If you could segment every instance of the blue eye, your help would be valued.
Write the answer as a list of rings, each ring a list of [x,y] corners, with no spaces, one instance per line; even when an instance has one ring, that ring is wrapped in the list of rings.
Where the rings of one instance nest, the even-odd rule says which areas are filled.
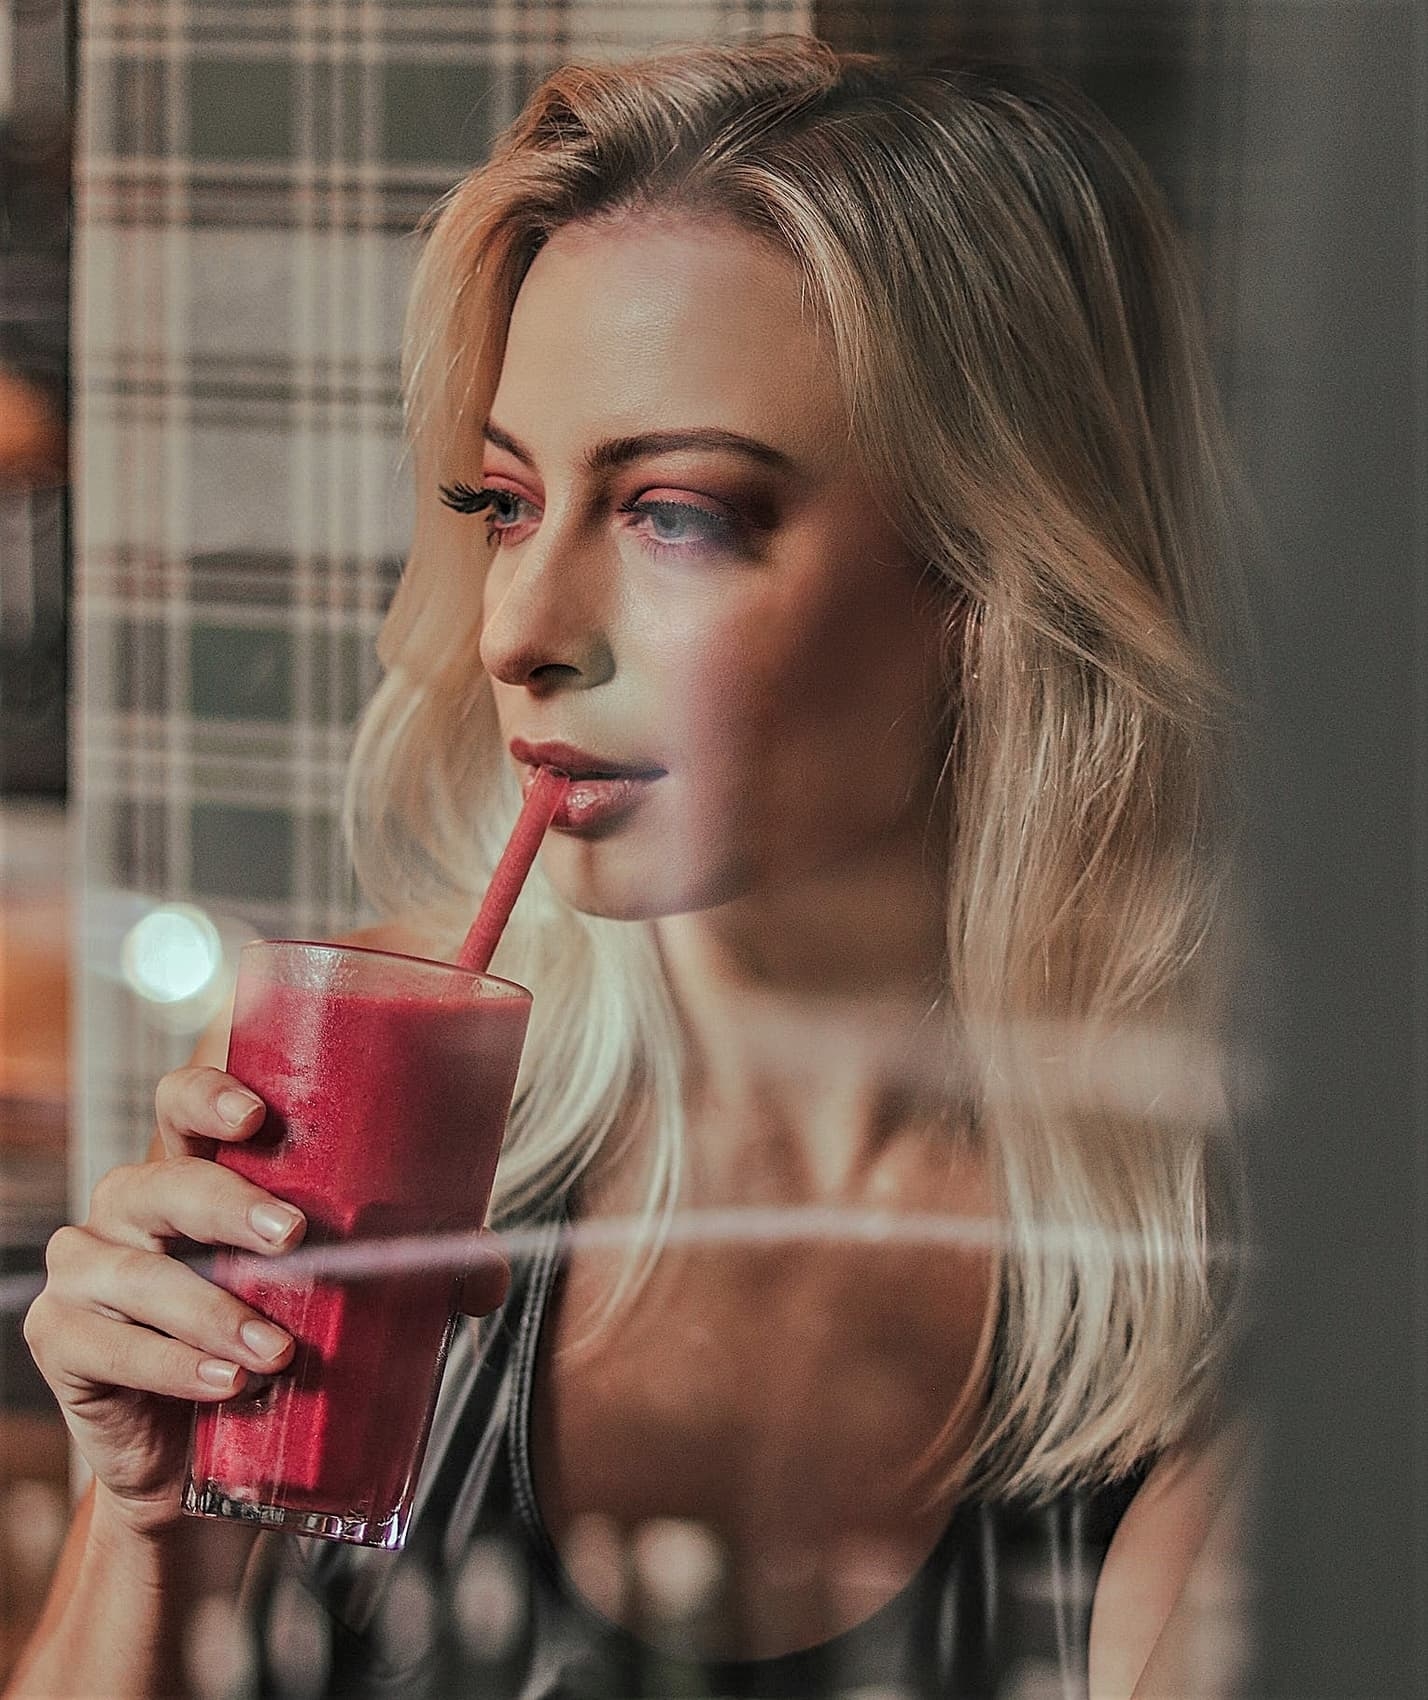
[[[648,521],[647,538],[656,549],[687,551],[712,548],[731,548],[736,540],[736,527],[731,521],[693,504],[657,501],[629,503],[619,511]]]
[[[492,543],[503,533],[521,524],[524,517],[519,510],[528,505],[524,499],[513,492],[492,487],[484,487],[474,490],[461,483],[438,486],[441,502],[464,514],[487,513],[487,540]]]

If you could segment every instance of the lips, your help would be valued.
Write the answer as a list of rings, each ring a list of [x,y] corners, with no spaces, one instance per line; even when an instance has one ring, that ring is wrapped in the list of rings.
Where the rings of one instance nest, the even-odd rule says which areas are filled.
[[[667,771],[654,764],[623,761],[563,743],[550,741],[534,744],[518,738],[510,742],[511,755],[527,769],[522,776],[523,789],[528,790],[540,767],[554,767],[570,775],[572,782],[550,825],[557,830],[584,832],[616,824],[644,799],[652,787]]]

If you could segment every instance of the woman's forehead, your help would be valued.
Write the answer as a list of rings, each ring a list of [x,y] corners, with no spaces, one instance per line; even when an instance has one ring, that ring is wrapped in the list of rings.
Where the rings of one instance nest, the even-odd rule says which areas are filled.
[[[718,426],[767,438],[772,434],[795,456],[816,448],[844,413],[831,341],[820,332],[793,259],[729,221],[687,217],[633,216],[562,228],[535,257],[515,302],[492,416],[515,435],[530,435],[557,418],[609,431]]]

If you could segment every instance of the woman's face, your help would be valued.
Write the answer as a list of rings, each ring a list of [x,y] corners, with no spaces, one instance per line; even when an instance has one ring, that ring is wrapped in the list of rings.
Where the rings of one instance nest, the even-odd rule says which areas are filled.
[[[553,883],[576,908],[617,918],[651,917],[707,908],[805,878],[879,863],[926,830],[940,756],[932,736],[941,698],[939,597],[900,543],[848,441],[832,353],[800,311],[799,275],[788,258],[733,225],[687,218],[633,219],[563,227],[538,254],[520,290],[488,422],[476,516],[498,546],[485,585],[481,655],[492,681],[502,735],[525,779],[540,759],[571,770],[575,781],[542,854]]]

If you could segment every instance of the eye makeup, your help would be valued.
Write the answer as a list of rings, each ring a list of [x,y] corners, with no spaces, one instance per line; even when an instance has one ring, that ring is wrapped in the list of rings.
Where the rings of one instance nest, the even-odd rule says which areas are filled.
[[[628,528],[647,540],[651,547],[661,552],[734,552],[742,539],[737,522],[700,505],[676,500],[662,500],[645,497],[622,504],[617,511],[636,521],[647,522],[642,529],[634,523]]]
[[[750,532],[761,529],[756,522],[746,522],[695,502],[644,496],[621,503],[615,511],[629,519],[625,529],[635,536],[655,556],[689,556],[754,553]],[[475,489],[460,482],[438,487],[441,501],[461,514],[487,514],[487,541],[497,547],[504,536],[530,521],[520,510],[534,507],[525,497],[501,487],[485,486]]]

